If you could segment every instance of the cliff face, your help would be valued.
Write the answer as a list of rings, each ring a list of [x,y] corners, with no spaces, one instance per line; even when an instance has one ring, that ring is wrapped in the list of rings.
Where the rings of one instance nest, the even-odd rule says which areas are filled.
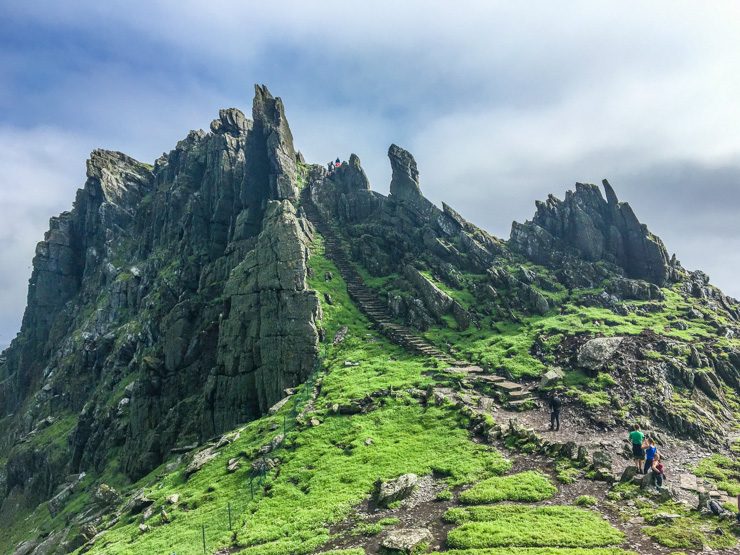
[[[70,211],[52,219],[46,237],[37,247],[22,330],[0,360],[0,413],[3,425],[0,445],[7,454],[7,472],[0,486],[0,497],[17,498],[22,493],[29,502],[46,499],[66,473],[100,469],[113,460],[132,479],[156,467],[174,446],[201,441],[260,415],[283,396],[283,389],[300,384],[315,367],[317,357],[319,304],[315,293],[306,287],[308,246],[313,231],[292,205],[297,198],[296,155],[282,102],[263,87],[256,87],[252,121],[237,109],[222,110],[208,132],[193,131],[151,167],[116,152],[94,150],[87,165],[87,180]],[[44,428],[63,425],[73,427],[68,445],[57,446],[71,452],[71,460],[58,461],[55,452],[34,442]]]
[[[250,120],[238,109],[221,110],[208,131],[194,131],[150,166],[117,152],[94,150],[87,165],[87,179],[71,210],[54,219],[37,249],[21,332],[0,357],[0,522],[17,523],[33,510],[50,512],[63,531],[20,530],[38,544],[34,553],[68,552],[113,528],[144,525],[142,490],[130,491],[101,510],[99,492],[108,478],[124,485],[155,470],[147,479],[161,484],[160,463],[175,483],[227,442],[207,440],[238,427],[253,439],[232,444],[234,459],[216,460],[219,473],[246,480],[273,464],[276,479],[283,471],[282,455],[264,458],[284,440],[274,426],[292,424],[299,440],[284,441],[298,461],[318,461],[339,446],[343,457],[366,456],[349,445],[395,448],[395,439],[373,443],[364,425],[325,425],[392,403],[398,390],[420,396],[419,384],[428,378],[448,391],[446,373],[428,371],[455,360],[479,365],[510,389],[489,400],[525,408],[533,399],[513,398],[521,386],[507,380],[554,382],[567,377],[559,386],[571,406],[600,429],[620,429],[642,418],[676,435],[717,447],[736,423],[740,377],[740,305],[713,286],[702,272],[686,272],[605,182],[606,199],[596,186],[580,184],[562,200],[539,202],[533,221],[514,225],[508,242],[494,237],[445,204],[438,208],[423,195],[419,169],[411,153],[393,144],[388,150],[392,176],[389,196],[373,192],[356,154],[335,170],[305,163],[296,152],[281,100],[257,86]],[[304,504],[314,486],[328,498],[334,493],[317,463],[318,485],[302,481],[305,469],[281,477],[291,485],[260,492]],[[298,419],[283,412],[246,427],[320,367],[327,373],[304,387]],[[213,501],[194,480],[187,504],[160,500],[156,507],[179,512],[166,528]],[[269,512],[269,535],[247,523],[256,543],[298,534],[303,550],[305,539],[286,509],[282,531],[272,528],[277,512]],[[401,361],[386,340],[370,333],[358,307],[408,351]],[[312,517],[322,531],[339,513],[320,502]],[[309,248],[316,234],[305,213],[325,235],[311,266],[319,276],[309,276]],[[339,481],[359,487],[357,500],[369,493],[343,469]],[[125,536],[126,545],[149,534],[148,525]],[[317,459],[296,457],[315,441]],[[389,413],[389,429],[412,428]],[[320,337],[327,356],[318,361]],[[292,542],[281,553],[296,553]]]

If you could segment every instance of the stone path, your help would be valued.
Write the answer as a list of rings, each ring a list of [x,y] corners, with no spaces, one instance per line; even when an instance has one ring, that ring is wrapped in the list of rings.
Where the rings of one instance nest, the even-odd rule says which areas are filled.
[[[451,366],[446,371],[458,375],[464,383],[473,387],[491,387],[499,392],[510,408],[521,408],[534,401],[529,391],[520,384],[506,380],[501,376],[486,374],[483,368],[472,366],[466,361],[460,360],[447,353],[443,352],[430,342],[407,327],[395,322],[386,305],[378,297],[377,293],[365,284],[361,276],[353,265],[341,240],[330,226],[325,221],[311,198],[309,185],[302,192],[302,207],[307,218],[319,233],[323,236],[326,256],[333,261],[346,283],[349,296],[382,333],[394,342],[407,349],[416,353],[437,359]]]

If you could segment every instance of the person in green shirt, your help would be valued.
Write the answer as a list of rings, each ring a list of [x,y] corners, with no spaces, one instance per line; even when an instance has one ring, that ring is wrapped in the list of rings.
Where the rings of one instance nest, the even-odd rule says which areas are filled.
[[[632,445],[633,459],[637,468],[640,474],[643,470],[643,463],[645,456],[643,445],[644,439],[644,434],[639,430],[639,426],[634,425],[629,435],[629,439]]]

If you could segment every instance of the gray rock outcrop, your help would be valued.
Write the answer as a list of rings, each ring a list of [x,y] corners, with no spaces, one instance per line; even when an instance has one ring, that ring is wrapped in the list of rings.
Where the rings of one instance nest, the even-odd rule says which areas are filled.
[[[612,187],[604,180],[605,200],[596,185],[577,183],[575,192],[568,191],[563,201],[551,195],[546,202],[536,202],[537,210],[533,219],[523,224],[514,222],[509,242],[510,247],[537,263],[556,267],[565,263],[568,255],[575,256],[590,262],[604,261],[620,267],[629,278],[641,279],[661,286],[671,279],[673,273],[670,259],[662,241],[640,223],[629,204],[619,201]]]

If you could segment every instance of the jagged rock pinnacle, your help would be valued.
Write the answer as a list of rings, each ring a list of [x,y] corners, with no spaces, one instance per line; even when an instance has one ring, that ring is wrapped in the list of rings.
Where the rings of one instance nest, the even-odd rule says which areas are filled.
[[[286,118],[282,101],[279,97],[274,98],[265,85],[255,85],[255,96],[253,102],[253,109],[254,129],[263,135],[266,144],[269,163],[270,198],[276,200],[297,198],[296,175],[296,154],[294,149],[292,133]]]
[[[210,125],[211,131],[215,133],[229,133],[235,135],[240,135],[249,131],[252,127],[252,122],[248,120],[242,111],[236,108],[219,109],[219,119],[213,120]]]
[[[394,144],[389,147],[388,154],[392,169],[392,178],[390,186],[390,194],[398,198],[405,199],[414,199],[421,196],[419,181],[419,174],[416,162],[413,156],[406,150]]]

